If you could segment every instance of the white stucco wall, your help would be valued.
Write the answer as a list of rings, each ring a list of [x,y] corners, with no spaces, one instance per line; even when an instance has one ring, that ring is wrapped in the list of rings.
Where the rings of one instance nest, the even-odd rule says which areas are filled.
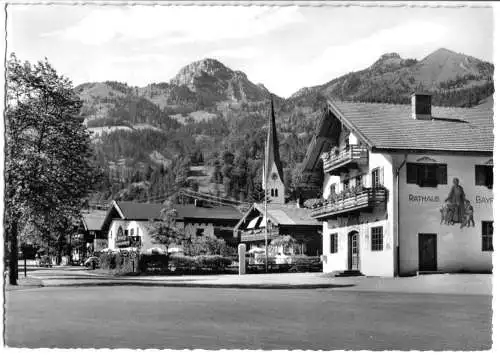
[[[438,155],[424,155],[435,160],[439,163],[447,164],[448,184],[435,187],[420,187],[416,185],[406,183],[406,166],[401,170],[400,203],[400,246],[401,270],[404,274],[417,272],[419,263],[418,238],[418,233],[430,233],[437,234],[437,265],[438,271],[487,271],[492,269],[492,252],[481,250],[482,243],[481,232],[481,221],[493,221],[493,191],[484,186],[475,186],[475,165],[483,165],[491,158],[485,157]],[[461,230],[459,224],[451,225],[441,224],[441,215],[439,211],[450,191],[454,177],[459,178],[459,183],[463,188],[467,199],[469,199],[474,209],[474,215],[475,227],[465,227]],[[407,157],[409,162],[416,162],[424,157],[423,155],[411,155]]]
[[[121,226],[124,232],[128,230],[129,235],[140,236],[141,238],[141,253],[151,248],[156,248],[165,249],[162,245],[153,243],[146,226],[147,222],[141,221],[126,221],[118,219],[114,219],[111,223],[110,227],[108,231],[108,247],[111,249],[117,249],[115,242],[117,237],[118,229]],[[130,234],[133,228],[134,233]]]
[[[377,207],[370,213],[360,213],[360,224],[354,225],[346,225],[345,218],[340,218],[331,219],[323,223],[323,252],[324,257],[323,266],[323,272],[341,271],[348,269],[348,234],[355,229],[359,234],[359,266],[362,273],[369,276],[375,275],[380,276],[393,276],[395,271],[395,264],[394,259],[395,249],[394,232],[393,234],[394,194],[393,188],[394,176],[392,168],[392,159],[390,155],[369,152],[368,165],[360,167],[360,171],[352,171],[348,174],[350,179],[361,174],[365,175],[363,182],[364,186],[368,187],[372,186],[371,171],[376,168],[381,168],[381,181],[388,191],[387,203]],[[382,251],[371,251],[371,227],[383,226],[384,246]],[[337,193],[343,188],[341,182],[346,176],[331,176],[326,173],[324,182],[323,197],[327,199],[330,194],[330,184],[337,183]],[[333,232],[338,234],[338,253],[330,254],[330,236]],[[351,179],[350,186],[355,182]],[[351,145],[353,140],[349,138]]]

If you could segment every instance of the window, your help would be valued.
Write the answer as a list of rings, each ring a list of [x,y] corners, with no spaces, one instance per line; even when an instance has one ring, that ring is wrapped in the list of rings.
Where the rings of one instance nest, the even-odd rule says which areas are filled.
[[[438,184],[445,185],[447,184],[447,164],[431,164],[411,163],[407,163],[407,184],[416,184],[422,187],[437,187]]]
[[[278,189],[275,189],[275,197],[278,197]]]
[[[382,187],[383,185],[383,168],[375,168],[377,169],[373,169],[371,173],[372,181],[372,186],[373,188]]]
[[[493,185],[493,166],[489,165],[476,165],[475,168],[475,185],[478,186],[486,186],[491,189]]]
[[[196,236],[199,237],[203,236],[204,230],[203,228],[197,228],[196,231]]]
[[[343,190],[348,190],[349,188],[349,180],[347,179],[343,181]]]
[[[330,235],[330,253],[337,253],[338,251],[338,234],[336,233]]]
[[[493,251],[493,222],[491,221],[482,221],[482,251]]]
[[[134,236],[134,231],[133,227],[130,231],[130,235],[133,236]]]
[[[374,227],[372,228],[371,229],[371,250],[374,251],[382,251],[383,249],[383,227]]]
[[[363,185],[363,176],[361,175],[359,175],[355,177],[355,187],[359,187]]]
[[[274,197],[274,189],[271,189],[271,196]]]
[[[336,184],[334,183],[330,185],[330,196],[334,195],[336,192]]]

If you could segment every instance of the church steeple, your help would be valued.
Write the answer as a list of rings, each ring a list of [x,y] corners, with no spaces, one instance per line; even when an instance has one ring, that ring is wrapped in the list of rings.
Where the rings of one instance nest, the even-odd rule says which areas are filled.
[[[279,145],[276,127],[275,119],[274,106],[272,96],[271,97],[271,105],[269,114],[268,131],[265,155],[265,162],[263,172],[263,189],[267,180],[268,197],[271,203],[285,203],[284,194],[284,181],[282,164],[281,164],[279,152]],[[264,170],[267,165],[267,171]]]

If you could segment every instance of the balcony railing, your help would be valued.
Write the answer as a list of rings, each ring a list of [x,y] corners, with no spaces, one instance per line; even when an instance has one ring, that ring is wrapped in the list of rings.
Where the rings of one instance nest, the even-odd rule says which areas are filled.
[[[318,219],[322,219],[327,217],[344,214],[350,212],[374,207],[376,205],[386,200],[386,189],[382,187],[375,188],[364,188],[358,191],[350,191],[338,196],[337,196],[330,200],[325,200],[312,210],[311,217]]]
[[[264,240],[265,238],[265,233],[264,229],[249,229],[251,230],[246,230],[241,232],[241,241],[244,242],[257,241]],[[268,239],[270,240],[278,237],[279,233],[278,229],[268,229]]]
[[[368,154],[368,150],[366,147],[359,145],[352,145],[344,149],[339,151],[338,147],[334,147],[331,151],[323,153],[320,158],[323,160],[323,168],[325,173],[329,173],[333,175],[338,175],[341,171],[345,171],[351,168],[355,168],[363,164],[367,164]]]

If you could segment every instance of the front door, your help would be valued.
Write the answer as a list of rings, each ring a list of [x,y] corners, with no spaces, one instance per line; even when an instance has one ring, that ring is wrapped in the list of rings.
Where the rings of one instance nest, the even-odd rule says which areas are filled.
[[[419,234],[419,271],[437,271],[437,234]]]
[[[359,235],[357,232],[353,232],[349,234],[348,239],[348,269],[351,270],[359,270]]]

